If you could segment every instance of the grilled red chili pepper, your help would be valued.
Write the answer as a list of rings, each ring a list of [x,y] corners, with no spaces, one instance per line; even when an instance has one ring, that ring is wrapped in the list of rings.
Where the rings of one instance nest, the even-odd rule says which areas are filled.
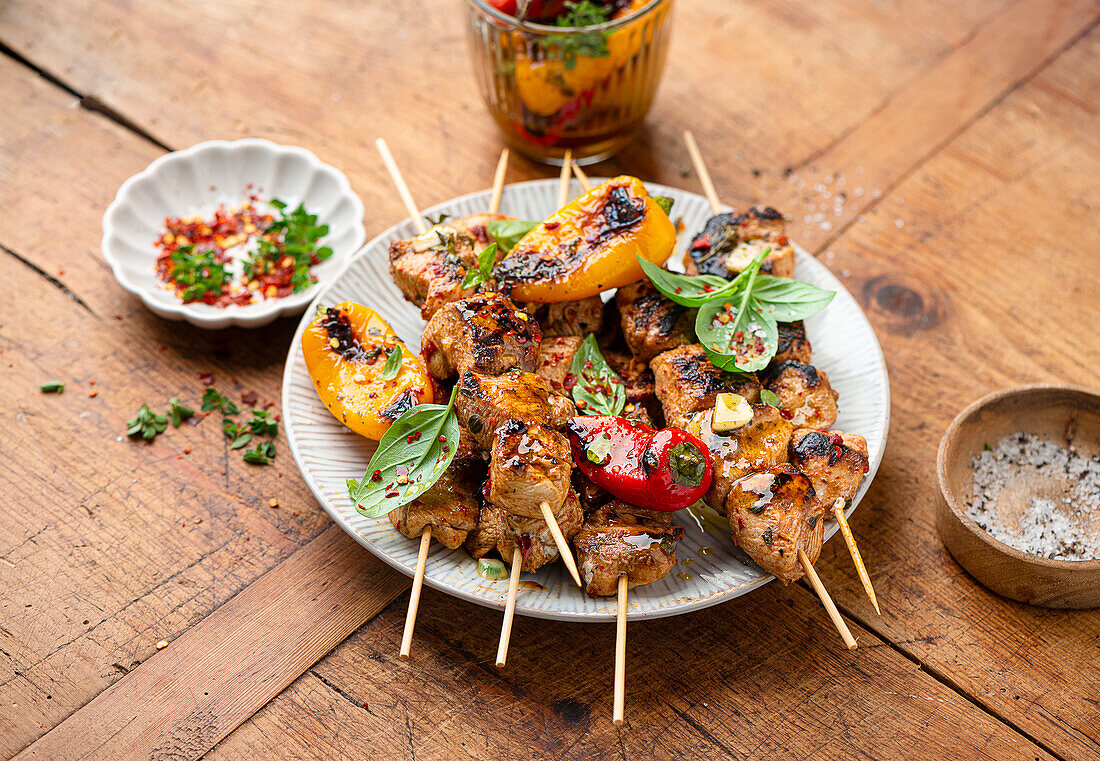
[[[661,511],[675,511],[693,504],[708,491],[712,478],[712,467],[708,448],[700,439],[680,429],[667,428],[660,431],[614,416],[586,416],[572,418],[567,425],[574,459],[583,473],[592,481],[626,503],[636,506]]]

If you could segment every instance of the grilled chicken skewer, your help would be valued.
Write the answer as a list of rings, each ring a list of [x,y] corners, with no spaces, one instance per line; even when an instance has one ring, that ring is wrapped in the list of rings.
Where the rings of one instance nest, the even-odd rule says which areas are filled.
[[[730,277],[737,273],[765,246],[771,250],[760,270],[775,276],[794,277],[794,251],[785,233],[783,215],[769,207],[754,207],[742,215],[721,214],[721,205],[711,177],[692,133],[686,129],[683,137],[693,164],[714,214],[700,234],[696,236],[684,258],[685,270],[690,274],[702,273]],[[771,376],[767,387],[781,398],[780,409],[794,413],[787,417],[796,429],[806,427],[828,429],[836,421],[836,395],[822,372],[809,365],[809,349],[803,324],[799,323],[780,325],[780,344],[775,358],[767,371]],[[876,612],[880,613],[876,595],[841,504],[832,506],[831,511],[838,523],[862,584]],[[797,395],[805,403],[791,409],[789,396],[784,397],[792,385],[802,392]],[[800,386],[812,387],[817,393],[810,393]]]
[[[415,535],[413,525],[419,528],[420,542],[417,561],[400,649],[400,657],[407,660],[409,656],[433,529],[441,543],[452,549],[462,544],[468,533],[477,523],[476,503],[468,489],[463,489],[463,477],[470,477],[470,453],[468,448],[464,456],[457,452],[447,473],[421,498],[392,512],[390,516],[396,527],[411,538]],[[377,138],[376,146],[419,233],[424,236],[427,229],[405,181],[384,139]],[[504,148],[497,166],[490,205],[490,215],[495,215],[500,201],[507,165],[508,151]]]

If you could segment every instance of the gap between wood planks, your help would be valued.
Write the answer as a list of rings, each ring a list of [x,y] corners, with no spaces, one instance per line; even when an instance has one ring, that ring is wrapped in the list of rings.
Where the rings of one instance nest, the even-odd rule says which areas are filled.
[[[380,612],[408,587],[408,580],[369,555],[334,525],[175,640],[171,646],[135,669],[23,751],[15,758],[78,758],[104,754],[112,758],[146,757],[159,752],[197,759],[370,618]],[[1023,82],[1032,77],[1097,24],[1090,3],[1081,1],[1050,6],[1037,0],[1022,0],[977,30],[965,43],[945,56],[815,160],[841,170],[859,165],[879,174],[883,189],[893,188]],[[166,151],[171,148],[100,100],[75,91],[63,81],[0,44],[1,50],[80,100],[81,106],[108,118]],[[941,673],[926,672],[972,704],[1058,758],[1063,757],[995,713]],[[850,205],[849,216],[834,235],[814,250],[821,251],[842,235],[875,201],[869,197],[862,206]],[[942,96],[965,82],[965,100]],[[844,609],[844,614],[875,634],[874,625]],[[920,662],[885,636],[884,642],[912,662]],[[901,133],[914,138],[903,146],[894,138]],[[13,250],[4,251],[27,263]]]

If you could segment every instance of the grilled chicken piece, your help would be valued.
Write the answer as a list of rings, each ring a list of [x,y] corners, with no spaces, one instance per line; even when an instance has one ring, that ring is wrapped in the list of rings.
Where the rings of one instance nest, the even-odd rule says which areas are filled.
[[[727,392],[739,394],[751,403],[759,402],[761,387],[754,375],[746,373],[731,373],[721,370],[710,362],[700,344],[692,344],[664,352],[653,359],[650,364],[655,376],[656,394],[661,403],[667,424],[684,428],[691,414],[713,407],[719,393]]]
[[[734,482],[749,472],[765,469],[788,462],[788,450],[793,428],[774,407],[764,404],[752,404],[753,419],[743,427],[727,432],[715,432],[712,428],[714,408],[693,414],[684,429],[699,437],[707,446],[711,454],[713,469],[713,481],[703,500],[720,514],[724,513],[726,498]]]
[[[521,550],[523,571],[532,572],[558,559],[559,553],[548,525],[540,518],[529,518],[512,514],[488,501],[481,501],[478,526],[468,536],[465,546],[470,555],[476,559],[495,549],[507,563],[511,564],[517,543]],[[582,527],[584,518],[576,493],[571,490],[566,496],[563,506],[556,516],[558,524],[567,541],[575,537]]]
[[[476,250],[479,252],[493,241],[488,233],[487,226],[488,222],[515,219],[506,215],[485,212],[466,216],[446,221],[446,225],[454,229],[460,233],[468,236],[474,240]]]
[[[506,297],[497,293],[483,293],[445,304],[431,318],[425,328],[421,342],[422,354],[432,375],[442,379],[471,370],[495,376],[514,367],[529,371],[534,370],[541,342],[541,332],[536,322],[528,315],[520,310]]]
[[[562,509],[570,484],[572,461],[570,445],[566,436],[542,424],[529,424],[512,418],[496,430],[491,450],[487,496],[489,501],[510,513],[542,520],[541,504],[546,502],[555,516]]]
[[[571,373],[571,364],[582,339],[576,336],[557,336],[549,337],[544,335],[539,354],[537,367],[535,372],[546,380],[552,391],[561,394],[568,394],[577,379]]]
[[[794,277],[794,252],[785,234],[785,221],[781,213],[770,207],[753,207],[743,214],[723,213],[710,218],[701,233],[695,236],[683,258],[685,270],[690,275],[707,274],[730,278],[740,273],[762,249],[770,247],[771,251],[762,264],[761,271],[777,277]]]
[[[473,238],[448,226],[439,226],[416,238],[394,241],[389,245],[388,264],[391,275],[406,299],[420,307],[423,319],[428,320],[446,303],[473,295],[477,288],[463,289],[461,283],[468,269],[477,267],[477,247]]]
[[[817,497],[817,508],[820,514],[829,515],[837,499],[842,497],[846,501],[853,499],[869,467],[868,454],[866,441],[862,436],[834,431],[826,432],[810,429],[802,429],[795,432],[791,440],[789,453],[792,465],[811,480]]]
[[[811,365],[788,361],[768,368],[764,376],[765,386],[779,397],[779,407],[787,419],[797,428],[809,427],[828,430],[837,420],[837,394],[832,388],[825,373]]]
[[[455,409],[461,424],[470,430],[476,442],[484,449],[492,449],[497,429],[513,418],[524,423],[563,427],[570,417],[575,416],[575,409],[570,401],[559,395],[551,394],[544,378],[534,374],[515,370],[501,375],[493,376],[467,371],[459,377]]]
[[[581,300],[556,303],[547,305],[538,311],[538,319],[543,331],[544,336],[582,336],[600,333],[603,322],[604,303],[598,295]]]
[[[580,468],[574,468],[571,476],[572,488],[577,494],[582,508],[586,517],[590,515],[594,510],[612,499],[612,495],[601,487],[592,482],[583,472]]]
[[[647,408],[643,405],[639,403],[627,402],[620,415],[623,418],[635,423],[655,428],[656,425]]]
[[[785,464],[747,475],[735,482],[727,499],[727,516],[734,542],[750,556],[762,570],[775,576],[786,584],[801,578],[805,573],[797,554],[799,547],[805,551],[812,564],[818,560],[824,537],[824,522],[816,510],[814,489],[809,478],[797,472],[793,466]]]
[[[671,525],[671,514],[647,510],[628,505],[617,499],[598,508],[587,520],[583,529],[574,539],[579,569],[586,584],[586,590],[590,597],[617,595],[619,575],[626,574],[629,588],[653,582],[667,574],[676,564],[675,545],[684,535],[684,527]]]
[[[809,364],[811,360],[811,347],[807,337],[804,322],[800,320],[793,323],[778,323],[778,334],[777,351],[770,364],[774,366],[787,361],[793,361],[805,364]]]
[[[480,487],[486,476],[486,463],[468,431],[462,430],[459,445],[451,464],[435,484],[419,498],[389,513],[389,517],[396,529],[409,538],[418,539],[426,526],[432,526],[432,537],[448,548],[454,549],[462,545],[470,531],[477,526],[480,501]]]
[[[639,360],[630,354],[611,350],[603,350],[603,355],[608,364],[623,380],[628,402],[641,403],[653,398],[655,385],[653,372],[645,361]]]
[[[696,311],[677,304],[666,298],[647,279],[619,289],[616,295],[616,303],[619,308],[622,332],[628,347],[638,360],[647,361],[660,353],[691,342]]]

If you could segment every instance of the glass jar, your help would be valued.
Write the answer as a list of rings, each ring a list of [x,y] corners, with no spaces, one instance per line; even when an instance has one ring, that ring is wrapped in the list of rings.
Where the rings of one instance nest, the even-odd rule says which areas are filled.
[[[484,0],[467,0],[467,16],[471,54],[478,83],[490,112],[504,134],[509,146],[529,157],[542,162],[561,165],[566,149],[572,149],[574,160],[584,165],[607,158],[627,144],[639,132],[657,88],[667,54],[672,0],[631,0],[619,18],[590,27],[559,27],[519,20],[494,8]]]

